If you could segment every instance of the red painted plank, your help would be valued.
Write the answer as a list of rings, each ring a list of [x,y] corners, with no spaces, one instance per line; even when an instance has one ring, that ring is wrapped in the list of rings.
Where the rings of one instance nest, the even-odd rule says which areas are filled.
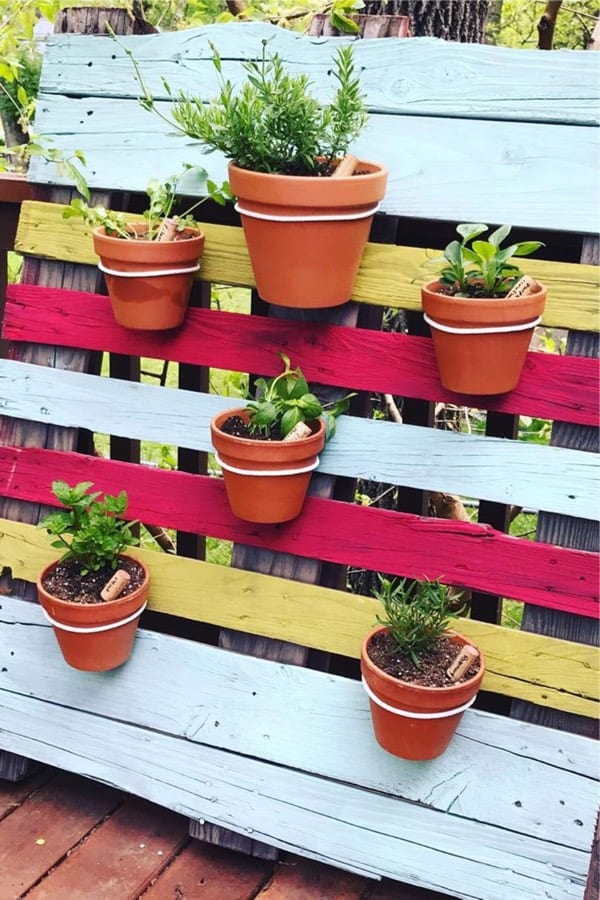
[[[104,900],[121,900],[138,897],[175,856],[187,841],[187,819],[138,798],[130,798],[105,822],[84,841],[28,895],[29,900],[56,900],[61,897],[70,900],[88,900],[92,897]],[[94,796],[100,786],[93,784]]]
[[[59,477],[72,483],[91,479],[98,489],[114,493],[126,486],[130,502],[128,514],[142,522],[239,542],[262,548],[416,578],[442,578],[449,583],[590,617],[598,614],[597,572],[599,559],[594,553],[558,547],[504,535],[487,526],[453,520],[434,519],[309,497],[299,518],[281,526],[261,526],[239,520],[229,511],[222,480],[58,451],[4,447],[0,449],[0,485],[5,496],[55,505],[49,484]]]
[[[82,781],[74,776],[61,774],[40,790],[28,801],[0,822],[0,900],[14,900],[22,895],[88,833],[120,804],[122,796],[118,791],[98,785],[82,790]],[[40,894],[34,891],[34,897],[73,897],[70,893]]]
[[[279,370],[279,350],[285,351],[303,370],[309,381],[364,391],[372,391],[583,424],[598,424],[599,367],[595,360],[530,352],[517,390],[500,398],[472,397],[451,393],[440,386],[430,339],[338,326],[305,323],[200,309],[189,310],[184,328],[174,334],[133,332],[122,328],[114,322],[106,296],[26,285],[11,285],[3,335],[8,339],[114,352],[271,375]]]
[[[0,779],[0,820],[20,806],[27,798],[36,793],[41,786],[45,784],[53,778],[55,774],[54,770],[50,768],[44,768],[18,782],[8,782]]]

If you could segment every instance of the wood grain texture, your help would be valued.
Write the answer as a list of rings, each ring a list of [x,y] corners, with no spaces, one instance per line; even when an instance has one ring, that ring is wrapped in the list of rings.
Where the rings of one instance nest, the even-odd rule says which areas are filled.
[[[196,28],[149,38],[122,39],[122,45],[133,49],[155,98],[168,98],[161,78],[165,77],[174,92],[188,88],[192,77],[196,94],[206,100],[217,92],[216,73],[210,59],[209,39],[220,47],[227,76],[236,84],[242,75],[240,61],[260,54],[260,41],[267,37],[271,51],[280,53],[294,72],[301,68],[311,75],[317,95],[323,98],[331,94],[331,64],[338,45],[352,42],[357,66],[363,72],[361,81],[369,108],[413,114],[502,119],[597,124],[600,118],[596,105],[600,96],[595,78],[600,72],[600,64],[585,54],[566,51],[557,52],[551,62],[536,52],[477,45],[460,46],[431,38],[414,38],[400,46],[393,42],[366,43],[348,38],[319,41],[266,24],[233,24]],[[70,36],[49,39],[42,84],[44,92],[87,96],[137,97],[140,92],[125,52],[113,43]],[[100,82],[96,67],[110,64],[113,77],[109,84]]]
[[[82,834],[87,834],[122,802],[112,791],[100,787],[92,793],[82,793],[76,779],[69,775],[59,775],[37,791],[35,807],[20,807],[0,822],[0,868],[2,872],[0,883],[0,900],[13,900],[29,891],[48,868],[57,862],[78,843]],[[39,893],[34,896],[50,896],[46,893]]]
[[[4,742],[12,751],[37,752],[43,761],[54,762],[119,785],[184,813],[211,820],[278,845],[364,874],[375,873],[438,888],[433,862],[439,852],[448,856],[443,875],[446,890],[457,890],[457,896],[501,898],[497,882],[513,896],[536,897],[540,878],[550,898],[581,897],[595,820],[595,798],[588,772],[594,764],[595,743],[476,712],[465,715],[454,749],[456,759],[446,756],[423,767],[389,758],[371,738],[367,701],[358,682],[188,644],[178,639],[141,632],[130,665],[105,677],[71,672],[49,651],[54,638],[35,607],[12,600],[9,607],[38,617],[38,627],[11,625],[9,648],[18,646],[18,633],[28,631],[40,644],[39,659],[44,675],[29,674],[29,687],[15,671],[15,685],[0,694]],[[210,700],[210,685],[202,695],[190,688],[226,658],[219,683],[228,684],[226,702],[220,693],[217,720]],[[253,719],[264,755],[256,759],[219,749],[244,738],[244,728]],[[487,809],[482,808],[475,772],[478,765],[488,788],[486,758],[497,763],[497,788]],[[175,692],[177,706],[172,711],[156,699],[171,693],[168,672],[178,670],[188,689]],[[317,727],[321,714],[310,696],[322,698],[325,706],[345,710],[331,727]],[[310,760],[308,769],[272,765],[269,758],[283,753]],[[358,768],[354,786],[340,783],[328,770],[348,765]],[[332,740],[337,743],[346,731],[357,753],[330,753]],[[263,703],[271,712],[273,702],[283,713],[269,718],[269,741],[257,710]],[[374,777],[380,787],[374,791],[358,786],[364,777],[371,784]],[[436,833],[435,844],[417,839],[429,829]],[[199,676],[186,677],[188,652],[192,674],[197,664]],[[298,740],[289,742],[289,716]],[[397,803],[407,795],[418,799],[403,803],[400,816]],[[130,685],[140,701],[132,711]],[[539,746],[546,763],[533,759]],[[47,721],[41,741],[40,715]],[[538,789],[541,782],[549,788],[544,797]],[[238,692],[241,686],[248,692],[246,702]],[[148,716],[157,728],[142,724]],[[231,706],[231,719],[220,715]],[[71,709],[64,708],[65,689]],[[551,835],[552,851],[543,834]],[[485,722],[485,738],[478,723]],[[322,741],[329,752],[318,750]]]
[[[489,437],[456,433],[375,420],[362,420],[345,415],[338,420],[336,432],[321,455],[319,472],[470,496],[531,507],[594,520],[597,512],[598,459],[586,452]],[[213,414],[232,407],[232,399],[145,384],[118,381],[87,374],[46,368],[10,360],[0,360],[0,407],[5,415],[17,420],[34,421],[151,441],[204,451],[212,449],[209,427]]]
[[[423,279],[419,267],[429,258],[439,255],[439,251],[382,244],[370,243],[365,249],[355,284],[353,299],[367,304],[421,310],[419,284]],[[528,259],[526,267],[527,272],[548,286],[548,299],[543,321],[546,326],[598,331],[598,300],[600,288],[600,278],[597,266]],[[23,204],[15,245],[17,250],[42,257],[62,259],[74,263],[96,264],[90,233],[81,222],[62,219],[62,207],[48,203],[28,202]],[[200,227],[206,236],[205,251],[202,258],[199,277],[205,281],[254,287],[254,281],[241,228],[201,222]]]
[[[420,69],[416,87],[409,69],[394,68],[392,60],[417,52],[411,41],[358,41],[356,49],[369,73],[366,86],[372,113],[367,130],[353,148],[359,157],[381,161],[392,173],[382,208],[387,214],[422,216],[425,209],[429,218],[464,221],[485,220],[594,233],[598,231],[597,203],[589,184],[596,184],[597,130],[586,126],[563,124],[574,117],[561,111],[573,104],[565,99],[555,72],[544,60],[526,61],[553,84],[534,101],[537,109],[552,108],[553,98],[562,97],[549,122],[540,124],[527,98],[520,107],[516,96],[506,120],[493,111],[504,91],[500,86],[487,108],[473,109],[472,95],[481,75],[472,61],[444,58],[442,50]],[[87,41],[87,60],[75,56],[73,71],[92,68],[96,94],[101,84],[116,84],[110,96],[73,98],[42,91],[35,130],[51,138],[61,149],[85,151],[88,181],[94,186],[143,191],[149,178],[167,176],[189,161],[206,164],[214,180],[224,178],[224,162],[215,155],[206,160],[187,137],[165,134],[164,122],[139,107],[132,69],[121,48],[94,38]],[[192,73],[195,86],[207,82],[207,97],[215,93],[207,43],[212,34],[223,55],[226,75],[235,79],[240,74],[240,59],[259,55],[261,38],[268,34],[285,45],[285,62],[296,71],[311,69],[306,59],[321,54],[322,62],[311,71],[321,82],[324,98],[332,91],[331,57],[337,43],[298,36],[284,38],[270,27],[248,25],[174,34],[129,40],[136,53],[153,59],[148,82],[156,86],[159,76],[174,76],[173,87]],[[562,56],[557,66],[562,69],[575,62],[577,72],[566,80],[583,101],[576,102],[579,120],[590,121],[597,117],[597,98],[588,81],[599,71],[594,55]],[[36,181],[60,183],[64,177],[41,159],[33,160],[32,176]],[[54,85],[62,81],[64,65],[59,55],[69,56],[73,42],[63,40],[47,68],[55,68]],[[511,80],[498,60],[513,60],[519,70],[520,50],[488,55],[502,81]],[[452,157],[453,179],[439,163],[439,146],[445,146]],[[432,110],[423,97],[439,95],[442,83],[447,97]],[[568,195],[563,182],[552,177],[554,172],[570,167]],[[455,101],[469,82],[472,86],[461,112]],[[525,78],[512,81],[512,89],[522,98],[522,85],[533,83]],[[470,191],[463,191],[463,178],[469,179]],[[451,115],[461,116],[460,130]],[[117,59],[123,77],[114,71]],[[110,79],[101,74],[110,67]],[[104,57],[92,57],[97,49]]]
[[[128,515],[148,524],[208,535],[264,549],[415,578],[440,578],[449,583],[589,616],[598,615],[597,558],[596,553],[566,549],[507,536],[485,525],[423,517],[313,497],[307,498],[301,517],[279,526],[259,526],[239,520],[230,512],[222,482],[211,478],[88,457],[84,455],[53,455],[32,449],[0,448],[0,483],[6,496],[30,501],[36,499],[55,506],[50,483],[61,476],[73,484],[86,479],[109,493],[117,493],[126,483],[129,497]]]
[[[358,658],[363,635],[375,624],[378,605],[376,599],[290,580],[147,551],[137,551],[152,572],[149,607],[156,611],[299,644],[316,649]],[[597,719],[600,693],[600,661],[597,649],[468,619],[460,619],[454,625],[481,648],[486,658],[485,690],[525,699],[547,708],[553,707]],[[20,578],[33,580],[40,569],[55,557],[45,536],[38,528],[0,520],[0,557],[10,563]],[[6,605],[2,615],[8,616]]]
[[[138,356],[271,375],[279,371],[279,351],[284,351],[301,367],[309,383],[344,384],[347,390],[371,391],[477,407],[485,403],[488,410],[593,425],[598,425],[599,369],[596,360],[535,352],[529,353],[518,387],[508,394],[488,398],[459,396],[441,387],[430,340],[399,333],[385,333],[365,329],[291,321],[202,309],[189,309],[184,327],[173,336],[162,333],[126,331],[115,323],[108,299],[100,295],[41,288],[30,285],[13,285],[9,290],[3,333],[9,340],[38,342],[115,353],[130,353]]]

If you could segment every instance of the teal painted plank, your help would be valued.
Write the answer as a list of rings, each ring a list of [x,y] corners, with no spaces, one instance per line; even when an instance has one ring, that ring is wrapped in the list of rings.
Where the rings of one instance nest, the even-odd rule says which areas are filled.
[[[600,183],[597,164],[600,146],[599,128],[490,121],[461,120],[460,125],[452,118],[404,117],[384,114],[371,117],[367,130],[352,148],[359,156],[385,164],[390,172],[386,196],[380,205],[384,213],[434,220],[504,222],[531,227],[597,233],[600,229]],[[226,179],[226,161],[218,154],[202,155],[191,139],[174,133],[155,115],[141,109],[135,100],[79,99],[41,95],[35,128],[64,151],[82,150],[86,157],[86,178],[93,187],[142,191],[152,177],[166,177],[179,171],[184,163],[203,164],[215,181]],[[67,176],[39,157],[32,159],[30,180],[48,183],[70,183]]]
[[[599,461],[594,453],[438,430],[345,416],[340,419],[336,432],[321,457],[320,472],[487,499],[595,520],[598,513]],[[0,360],[0,408],[6,416],[70,427],[84,427],[93,431],[201,450],[210,450],[209,421],[214,414],[235,404],[228,398],[111,379],[6,360]]]
[[[476,820],[549,841],[558,837],[565,846],[587,851],[588,833],[593,829],[599,796],[594,780],[598,774],[597,746],[591,740],[471,710],[466,714],[448,751],[437,760],[417,765],[397,759],[380,749],[372,737],[368,701],[359,683],[341,677],[257,659],[148,632],[140,633],[136,650],[128,665],[108,676],[71,672],[63,663],[49,627],[44,623],[38,606],[11,599],[0,612],[6,635],[7,670],[2,681],[2,690],[31,695],[50,703],[66,702],[72,708],[183,736],[193,741],[416,802],[461,818]],[[492,769],[495,780],[486,787],[486,803],[481,804],[481,788]],[[352,745],[352,754],[339,754],[339,747]],[[540,784],[553,785],[547,794],[540,791]],[[135,712],[132,718],[130,697],[136,696]]]
[[[199,667],[199,678],[189,677],[186,652],[203,654],[208,648],[194,647],[174,638],[141,634],[128,667],[105,675],[92,676],[65,669],[62,696],[56,701],[30,696],[31,682],[0,690],[0,746],[120,787],[192,817],[207,820],[285,849],[364,874],[389,877],[472,900],[503,900],[507,897],[535,900],[541,895],[558,900],[583,897],[589,852],[560,845],[561,831],[550,841],[473,820],[462,814],[456,790],[461,768],[450,771],[444,792],[457,798],[450,814],[385,794],[222,750],[181,735],[177,721],[167,722],[168,708],[157,730],[136,724],[138,707],[158,709],[171,675],[161,677],[162,666],[155,667],[165,654],[165,672],[176,672],[190,695],[191,729],[197,729],[203,714],[203,677],[213,655],[222,654],[235,668],[240,657],[214,649]],[[440,790],[439,773],[432,764],[400,764],[398,786],[416,778],[428,800]],[[296,679],[310,673],[261,660],[251,660],[252,666],[284,674],[279,681],[280,691],[291,691],[288,704],[302,696],[305,708],[314,702],[306,690],[297,693]],[[48,627],[27,625],[26,629],[34,639],[44,638],[37,655],[49,667],[41,679],[47,683],[54,667]],[[19,649],[13,638],[15,626],[10,624],[2,633],[0,660],[8,671]],[[135,687],[136,705],[123,679],[142,663],[149,680]],[[311,744],[311,734],[286,726],[286,740]],[[554,780],[535,784],[542,796],[559,800]],[[594,815],[579,828],[582,847],[590,845]],[[90,711],[68,708],[74,684]],[[481,813],[490,781],[491,764],[480,787]],[[228,698],[232,699],[241,685],[233,668]],[[313,673],[323,685],[332,681],[330,675]],[[347,755],[348,742],[337,747],[338,755]],[[485,760],[489,750],[478,743],[478,751]],[[277,728],[277,721],[268,720],[267,728]],[[586,778],[582,781],[593,792],[592,782]],[[246,714],[252,719],[252,707],[246,704]],[[35,606],[24,611],[29,619]],[[374,746],[375,758],[383,753]]]
[[[191,89],[206,101],[216,92],[215,70],[210,60],[209,39],[219,47],[226,76],[237,84],[243,75],[240,61],[260,55],[262,38],[269,38],[271,49],[280,53],[291,71],[309,73],[317,97],[327,100],[332,90],[331,63],[339,44],[353,43],[356,62],[362,73],[362,87],[371,110],[406,114],[570,123],[598,124],[600,120],[600,59],[580,51],[556,51],[552,54],[483,45],[460,45],[431,38],[392,40],[316,39],[261,23],[238,23],[190,29],[180,32],[120,39],[136,55],[147,83],[155,98],[167,98],[163,77],[174,91]],[[130,60],[116,43],[89,36],[54,36],[48,41],[42,82],[43,92],[112,97],[138,97],[139,91]],[[98,77],[102,67],[110,66],[110,80]]]

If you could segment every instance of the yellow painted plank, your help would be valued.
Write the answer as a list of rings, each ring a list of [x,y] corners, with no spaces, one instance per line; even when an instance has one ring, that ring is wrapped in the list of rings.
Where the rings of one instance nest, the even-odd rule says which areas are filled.
[[[149,607],[154,610],[216,625],[358,658],[362,637],[376,622],[378,603],[374,599],[321,587],[149,551],[136,551],[150,566],[152,577]],[[570,712],[597,717],[600,691],[600,663],[598,650],[593,647],[504,628],[486,623],[462,619],[455,625],[484,651],[487,663],[484,689]],[[11,568],[15,577],[34,582],[38,571],[55,557],[44,532],[32,526],[0,519],[0,561]]]
[[[354,299],[368,304],[420,310],[419,268],[427,256],[437,255],[439,251],[370,243],[365,250],[355,287]],[[600,270],[595,266],[553,262],[527,259],[527,271],[547,285],[549,290],[544,322],[546,326],[570,328],[585,331],[597,331],[599,326]],[[32,201],[23,204],[15,247],[19,252],[76,263],[95,264],[97,259],[93,251],[89,230],[80,220],[63,220],[62,215],[63,206]],[[241,228],[200,223],[207,237],[199,278],[204,281],[248,286],[255,285]]]

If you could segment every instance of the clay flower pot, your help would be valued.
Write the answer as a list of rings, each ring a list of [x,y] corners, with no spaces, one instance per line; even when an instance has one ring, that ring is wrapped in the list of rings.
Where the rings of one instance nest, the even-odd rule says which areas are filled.
[[[505,393],[514,389],[518,383],[535,326],[539,324],[545,305],[547,293],[545,286],[539,284],[536,292],[520,298],[459,298],[437,293],[440,281],[432,281],[421,288],[422,306],[426,321],[430,326],[441,382],[447,389],[460,393],[480,395],[489,395]]]
[[[95,672],[111,670],[123,664],[130,656],[140,615],[146,605],[149,588],[149,571],[139,560],[135,560],[144,570],[145,575],[143,583],[130,594],[107,602],[91,604],[73,603],[54,597],[45,590],[42,583],[45,576],[59,564],[55,561],[43,569],[37,580],[38,599],[47,618],[51,623],[65,662],[76,669]]]
[[[177,240],[165,241],[130,240],[106,235],[102,226],[93,230],[94,249],[100,258],[99,268],[104,272],[115,319],[122,326],[138,330],[165,330],[179,327],[184,320],[195,272],[199,269],[198,260],[203,253],[205,236],[196,229],[186,227]],[[131,226],[138,234],[146,231],[146,224],[136,224]]]
[[[248,414],[245,407],[218,413],[211,421],[211,436],[217,459],[222,468],[226,491],[232,512],[240,518],[250,522],[275,524],[288,521],[297,517],[301,511],[308,488],[312,471],[318,466],[318,455],[325,445],[325,423],[321,419],[309,424],[313,429],[313,434],[296,441],[264,441],[230,435],[220,430],[223,422],[231,416],[239,416],[247,422]]]
[[[368,646],[374,635],[389,629],[380,625],[366,635],[361,648],[361,670],[364,688],[369,696],[373,728],[376,739],[383,748],[394,755],[408,760],[429,760],[441,755],[448,746],[464,712],[473,702],[480,687],[485,670],[484,658],[480,651],[480,667],[478,673],[466,681],[446,687],[427,687],[400,680],[390,676],[373,663],[368,654]],[[466,638],[454,632],[445,632],[459,647],[470,643]]]
[[[388,171],[380,165],[360,161],[357,170],[367,173],[337,178],[310,176],[291,176],[253,172],[229,163],[229,180],[232,192],[237,196],[236,209],[240,212],[246,241],[258,292],[263,300],[275,305],[299,308],[335,307],[350,299],[374,213],[385,192]]]

